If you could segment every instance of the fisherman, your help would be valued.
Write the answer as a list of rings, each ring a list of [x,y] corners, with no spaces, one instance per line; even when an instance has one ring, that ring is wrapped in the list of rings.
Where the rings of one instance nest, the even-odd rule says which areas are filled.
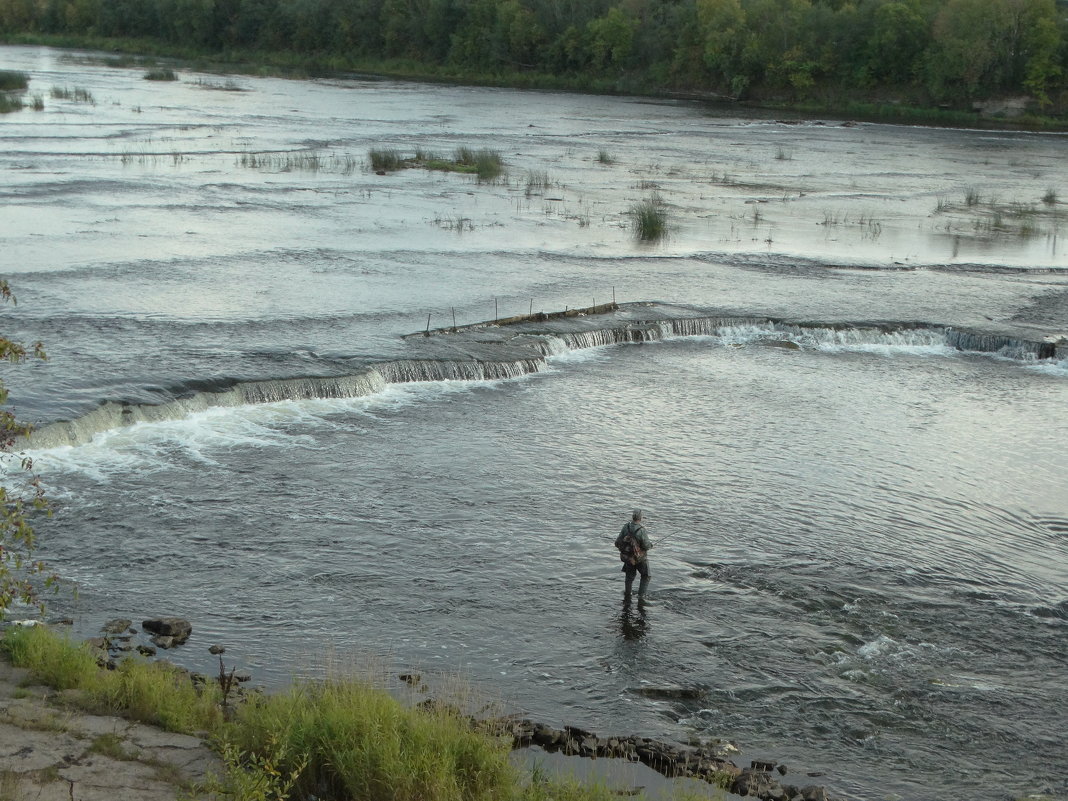
[[[643,513],[639,508],[632,511],[632,520],[624,525],[614,543],[620,554],[620,558],[623,563],[622,570],[625,574],[625,597],[629,599],[635,574],[641,575],[638,593],[639,602],[645,598],[650,578],[647,553],[653,545],[643,525]]]

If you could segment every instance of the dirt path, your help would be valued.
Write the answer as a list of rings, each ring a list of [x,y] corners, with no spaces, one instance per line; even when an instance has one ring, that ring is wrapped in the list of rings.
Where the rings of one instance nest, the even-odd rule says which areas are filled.
[[[194,797],[209,801],[215,797],[209,794],[192,795],[189,785],[204,781],[210,772],[221,776],[222,768],[217,756],[199,738],[169,732],[116,717],[93,715],[69,709],[58,703],[62,694],[29,681],[27,672],[0,660],[0,801],[183,801]]]

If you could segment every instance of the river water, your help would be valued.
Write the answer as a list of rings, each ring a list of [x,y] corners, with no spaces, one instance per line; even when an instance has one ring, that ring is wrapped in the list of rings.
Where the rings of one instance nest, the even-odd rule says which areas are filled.
[[[27,71],[46,108],[0,117],[3,272],[20,301],[4,310],[4,335],[46,343],[50,361],[4,370],[17,412],[41,427],[29,450],[55,503],[55,517],[38,522],[42,553],[65,582],[51,609],[90,635],[108,618],[179,614],[193,621],[194,637],[168,657],[210,671],[209,644],[226,644],[227,658],[274,687],[313,669],[317,653],[372,655],[396,666],[463,676],[507,707],[548,723],[673,740],[724,737],[753,756],[782,761],[851,799],[992,799],[1039,793],[1066,798],[1068,663],[1068,354],[1050,344],[1068,333],[1068,163],[1065,136],[786,121],[688,104],[352,79],[303,81],[181,72],[177,82],[147,82],[138,68],[108,66],[97,54],[0,47],[0,66]],[[378,177],[364,163],[371,147],[450,152],[459,146],[500,150],[509,171],[500,183],[414,170]],[[626,606],[611,539],[636,505],[654,534],[652,603]],[[617,299],[618,313],[404,339],[406,333],[527,313],[589,306]],[[658,244],[635,242],[626,210],[656,190],[666,204],[671,232]],[[94,103],[52,97],[52,87],[86,88]]]

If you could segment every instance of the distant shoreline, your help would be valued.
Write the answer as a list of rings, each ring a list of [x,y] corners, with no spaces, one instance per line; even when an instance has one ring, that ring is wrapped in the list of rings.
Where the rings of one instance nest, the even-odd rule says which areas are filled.
[[[168,66],[201,72],[282,77],[297,80],[328,77],[341,78],[351,77],[542,91],[569,92],[594,95],[639,97],[732,107],[751,112],[788,115],[790,122],[824,119],[1024,132],[1068,132],[1068,119],[1029,114],[1012,117],[984,116],[978,112],[940,106],[934,107],[882,99],[878,97],[837,97],[819,101],[794,101],[776,97],[740,99],[709,91],[664,88],[627,78],[612,79],[556,75],[538,72],[482,73],[405,60],[349,60],[298,53],[233,50],[214,52],[172,46],[152,40],[45,34],[15,34],[0,37],[0,46],[42,46],[68,50],[93,50],[110,55],[102,61],[122,68],[150,68],[166,61]]]

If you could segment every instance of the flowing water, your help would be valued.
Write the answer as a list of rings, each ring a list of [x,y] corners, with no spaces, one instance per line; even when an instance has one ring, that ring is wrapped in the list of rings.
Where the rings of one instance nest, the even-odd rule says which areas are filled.
[[[75,630],[90,635],[109,617],[179,614],[193,621],[194,637],[168,657],[210,671],[210,643],[272,686],[310,669],[314,653],[372,653],[402,667],[462,674],[515,710],[548,723],[684,741],[693,736],[730,738],[750,755],[783,761],[851,799],[993,799],[1033,793],[1067,797],[1068,595],[1068,352],[1068,258],[1064,238],[1068,194],[1065,136],[865,125],[797,124],[687,104],[359,80],[296,81],[183,73],[176,83],[150,82],[88,54],[0,47],[0,66],[27,71],[46,108],[0,117],[2,271],[20,300],[4,310],[3,334],[46,344],[51,360],[4,371],[18,413],[40,424],[30,448],[57,510],[38,524],[43,554],[65,581],[52,611],[76,616]],[[510,171],[496,184],[416,169],[379,177],[364,165],[370,147],[450,152],[460,146],[500,150]],[[645,509],[654,540],[652,604],[626,606],[611,539],[635,505]],[[405,338],[410,332],[612,300],[624,303],[615,313]],[[642,246],[628,230],[628,206],[658,191],[672,226],[667,240]],[[51,86],[87,88],[94,104],[51,97]]]

